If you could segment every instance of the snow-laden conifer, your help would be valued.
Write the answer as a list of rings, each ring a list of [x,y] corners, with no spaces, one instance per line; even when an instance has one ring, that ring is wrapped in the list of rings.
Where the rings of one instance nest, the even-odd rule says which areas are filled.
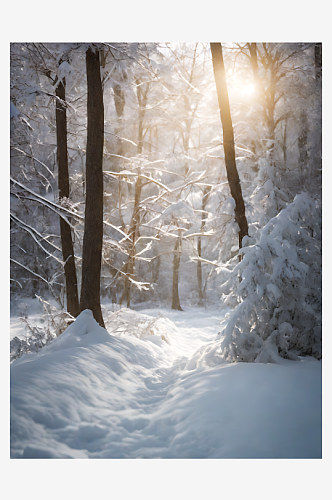
[[[274,362],[278,356],[291,359],[301,356],[310,355],[320,359],[322,354],[321,347],[321,238],[320,215],[313,201],[305,194],[298,195],[291,204],[268,222],[261,232],[259,240],[253,245],[244,247],[241,251],[243,259],[231,272],[229,277],[221,287],[226,304],[235,307],[223,332],[221,348],[224,358],[230,361],[263,362]],[[251,242],[249,237],[245,245]]]

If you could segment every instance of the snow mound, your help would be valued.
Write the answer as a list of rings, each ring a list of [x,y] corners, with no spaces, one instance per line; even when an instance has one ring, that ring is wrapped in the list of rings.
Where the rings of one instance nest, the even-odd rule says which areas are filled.
[[[109,334],[95,322],[90,311],[83,311],[73,324],[51,344],[36,353],[27,354],[11,363],[11,458],[289,458],[320,458],[322,453],[321,408],[321,362],[310,358],[297,362],[286,360],[284,365],[252,363],[225,363],[208,367],[199,364],[200,360],[195,358],[191,366],[179,359],[182,351],[179,336],[186,343],[193,339],[202,344],[212,337],[216,319],[205,312],[205,321],[201,312],[170,312],[177,325],[178,336],[174,336],[174,345],[170,346],[165,342],[145,342],[136,335]],[[122,320],[146,320],[145,315],[122,309]],[[170,327],[171,333],[172,321],[161,322],[160,325]],[[207,330],[213,323],[213,327],[207,336]],[[196,328],[187,326],[191,322]]]
[[[38,354],[45,355],[59,351],[78,347],[82,348],[86,348],[94,344],[101,344],[111,340],[111,336],[104,328],[100,327],[94,318],[91,310],[84,310],[69,327],[68,327],[57,337],[53,338],[45,333],[42,332],[42,327],[37,328],[40,335],[37,339],[39,341],[38,348],[32,348],[28,341],[27,344],[27,348],[21,353],[23,362],[30,360]],[[32,339],[36,344],[36,335]],[[12,345],[16,339],[13,339],[11,342]],[[20,356],[16,356],[12,359],[16,359]]]
[[[69,327],[48,346],[44,348],[44,352],[53,352],[78,346],[85,347],[97,343],[103,343],[110,340],[110,336],[108,332],[97,323],[93,316],[92,311],[87,309],[83,311]]]

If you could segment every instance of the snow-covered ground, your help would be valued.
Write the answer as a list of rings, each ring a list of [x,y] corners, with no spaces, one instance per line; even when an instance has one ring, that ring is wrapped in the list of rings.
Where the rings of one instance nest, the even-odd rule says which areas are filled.
[[[206,347],[220,341],[216,337],[227,310],[186,308],[184,312],[156,309],[135,311],[124,309],[114,312],[104,306],[103,311],[107,332],[98,325],[88,311],[83,312],[65,332],[37,353],[26,354],[11,364],[11,458],[320,458],[322,454],[321,401],[321,363],[311,358],[274,364],[244,363],[216,364],[205,355]],[[12,318],[15,334],[19,333],[18,323]]]

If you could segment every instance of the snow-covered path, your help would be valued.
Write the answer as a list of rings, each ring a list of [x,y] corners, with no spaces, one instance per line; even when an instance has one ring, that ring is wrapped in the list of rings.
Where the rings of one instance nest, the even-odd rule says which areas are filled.
[[[28,354],[11,364],[11,456],[27,458],[262,458],[321,457],[321,363],[311,359],[279,365],[247,364],[209,364],[204,353],[205,347],[215,342],[220,323],[226,311],[191,309],[181,312],[151,309],[138,312],[127,310],[104,315],[109,335],[97,325],[88,313],[83,313],[72,326],[52,343],[37,354]]]

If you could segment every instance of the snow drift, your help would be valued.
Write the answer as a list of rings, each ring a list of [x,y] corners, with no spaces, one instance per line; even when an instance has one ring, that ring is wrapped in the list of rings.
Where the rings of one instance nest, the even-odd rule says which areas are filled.
[[[167,322],[169,342],[153,339],[159,335],[140,335],[110,334],[96,323],[90,311],[84,311],[67,330],[37,353],[25,354],[11,364],[11,458],[321,458],[321,362],[308,357],[298,362],[285,360],[285,365],[234,363],[210,367],[193,363],[197,346],[213,342],[222,313],[191,310],[187,312],[170,312]],[[136,320],[146,321],[159,311],[145,311],[146,315],[135,312]],[[108,327],[119,328],[119,317],[113,314],[108,317]],[[128,311],[123,313],[128,321]]]

